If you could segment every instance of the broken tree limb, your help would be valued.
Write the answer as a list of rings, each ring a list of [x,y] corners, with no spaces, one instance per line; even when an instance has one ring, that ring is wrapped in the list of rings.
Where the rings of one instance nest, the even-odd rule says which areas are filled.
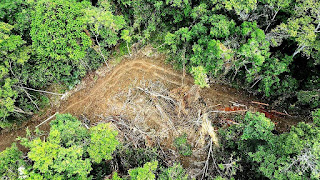
[[[40,124],[35,127],[36,128],[40,126],[50,120],[54,117],[56,116],[54,115],[56,115],[60,112],[56,112],[56,113],[48,118],[44,121],[40,123]]]
[[[227,122],[225,123],[232,125],[230,124],[234,124],[238,125],[240,124],[230,119],[221,118],[220,121]]]
[[[83,124],[87,129],[91,129],[87,126],[89,125],[83,123]]]
[[[210,111],[207,113],[234,113],[245,112],[249,110],[241,110],[229,111],[225,111],[213,110],[215,111]]]
[[[228,101],[233,104],[233,106],[239,107],[243,107],[247,108],[247,106],[243,104],[237,103],[238,102]]]
[[[104,61],[107,67],[109,68],[109,66],[105,57],[101,50],[101,46],[98,40],[99,32],[96,33],[92,31],[92,32],[95,37],[95,41],[98,47],[97,50],[94,45],[93,48],[98,54],[100,54]],[[87,31],[86,33],[88,36],[89,33],[91,39],[91,36],[89,32]],[[87,33],[88,32],[88,34]]]
[[[167,96],[162,95],[158,93],[149,91],[149,90],[139,87],[136,88],[146,93],[156,97],[160,97],[173,102],[175,103],[175,101],[171,98]]]
[[[101,48],[100,44],[98,40],[98,35],[95,34],[96,40],[97,46],[98,44],[98,51],[99,53],[102,57],[107,67],[109,68],[109,66],[105,57],[101,50]]]
[[[208,118],[208,113],[205,113],[203,116],[202,125],[201,132],[205,134],[208,134],[211,138],[212,142],[214,143],[216,147],[219,147],[219,142],[218,137],[212,125],[211,124],[211,123]]]
[[[154,99],[153,102],[158,110],[162,118],[166,119],[169,123],[173,130],[174,129],[176,131],[177,131],[175,127],[173,122],[172,122],[170,118],[165,112],[158,102],[157,103]]]
[[[210,156],[212,152],[212,149],[213,141],[211,138],[210,143],[210,145],[209,150],[206,161],[205,160],[205,164],[202,170],[203,172],[201,178],[201,180],[203,180],[207,172],[209,165]]]
[[[84,29],[84,31],[89,38],[90,36],[90,38],[92,42],[92,48],[94,46],[95,42],[95,41],[91,36],[90,32],[86,29]],[[94,48],[94,50],[95,50],[95,49]]]
[[[271,112],[277,114],[285,116],[292,116],[290,114],[286,113],[282,113],[275,110],[271,110]]]
[[[31,88],[20,86],[14,86],[16,87],[29,90],[39,92],[50,94],[63,96],[64,94],[57,93],[41,90],[39,90]]]
[[[259,102],[253,101],[251,101],[251,103],[260,105],[269,106],[269,104]]]
[[[269,25],[265,28],[264,32],[266,33],[271,24],[274,22],[275,18],[277,15],[281,8],[278,8],[275,12],[271,20],[268,24]]]
[[[23,89],[27,96],[35,106],[37,109],[38,111],[39,109],[38,105],[34,102],[29,93],[24,89]]]
[[[28,112],[24,111],[21,109],[17,107],[14,107],[14,112],[25,114],[29,115],[33,115],[33,112]]]

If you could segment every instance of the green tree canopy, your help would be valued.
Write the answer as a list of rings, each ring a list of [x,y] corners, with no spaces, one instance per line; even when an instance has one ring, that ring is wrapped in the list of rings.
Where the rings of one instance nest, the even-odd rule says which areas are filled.
[[[28,175],[30,179],[36,178],[55,179],[68,179],[72,178],[79,179],[85,179],[89,178],[89,174],[92,169],[92,163],[95,162],[99,163],[103,160],[110,160],[113,152],[119,143],[116,138],[117,132],[110,128],[110,124],[100,124],[89,131],[75,118],[68,114],[58,114],[55,120],[52,121],[49,136],[46,140],[41,140],[40,137],[30,140],[26,138],[22,138],[22,144],[29,148],[28,157],[33,163],[29,170]],[[86,155],[89,154],[90,158]]]
[[[5,127],[7,122],[6,118],[13,112],[18,110],[17,109],[14,104],[17,97],[18,97],[18,93],[15,89],[14,84],[18,83],[18,79],[14,74],[13,70],[16,65],[22,65],[27,62],[30,57],[29,53],[31,48],[24,46],[25,43],[19,35],[15,35],[11,33],[13,26],[3,22],[0,22],[0,120],[0,127]]]
[[[32,65],[28,71],[37,74],[38,78],[31,78],[31,82],[33,85],[42,86],[48,82],[46,81],[61,81],[80,77],[85,75],[86,63],[84,59],[86,56],[88,48],[90,48],[92,42],[84,31],[86,24],[83,18],[85,11],[91,4],[87,1],[83,1],[79,2],[75,0],[57,0],[59,1],[51,0],[36,1],[34,9],[31,13],[31,20],[32,18],[30,34],[32,39],[32,47],[35,49],[36,55],[33,60],[35,67]]]

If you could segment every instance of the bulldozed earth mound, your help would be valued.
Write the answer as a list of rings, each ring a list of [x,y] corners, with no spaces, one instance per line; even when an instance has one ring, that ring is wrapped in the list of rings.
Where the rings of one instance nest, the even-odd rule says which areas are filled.
[[[166,58],[160,54],[147,54],[139,52],[133,57],[124,58],[119,64],[112,67],[105,66],[90,74],[73,90],[67,93],[61,101],[44,115],[35,116],[32,120],[24,124],[20,129],[0,134],[0,151],[11,145],[17,136],[24,136],[26,128],[33,129],[50,116],[56,113],[69,113],[79,118],[87,128],[102,122],[111,122],[118,131],[122,141],[131,143],[133,147],[151,147],[158,146],[169,164],[178,160],[196,176],[204,165],[198,162],[205,161],[207,152],[208,142],[219,147],[216,131],[218,127],[228,126],[234,123],[233,117],[237,114],[244,114],[247,110],[258,111],[261,104],[253,103],[256,99],[227,86],[219,84],[211,84],[209,88],[201,89],[193,83],[193,78],[173,69],[171,65],[164,64]],[[176,138],[184,135],[185,133],[193,152],[191,156],[183,156],[174,144]],[[288,121],[277,121],[277,127],[287,126],[296,122]],[[45,131],[49,129],[49,121],[41,124],[40,129]]]

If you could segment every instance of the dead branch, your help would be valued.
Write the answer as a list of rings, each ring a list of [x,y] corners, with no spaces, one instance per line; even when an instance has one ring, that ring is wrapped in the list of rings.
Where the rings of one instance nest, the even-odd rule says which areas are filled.
[[[160,113],[160,114],[163,118],[167,120],[167,122],[169,122],[172,128],[176,131],[177,131],[175,127],[173,122],[172,122],[170,118],[165,112],[158,102],[157,103],[154,99],[153,101],[156,107]]]
[[[229,111],[225,111],[213,110],[215,111],[210,111],[207,113],[236,113],[245,112],[249,110],[241,110]]]
[[[57,93],[41,90],[39,90],[31,88],[21,86],[17,86],[13,85],[15,87],[16,87],[29,90],[39,92],[50,94],[54,95],[58,95],[63,96],[64,94]]]
[[[25,114],[29,115],[33,115],[33,112],[28,112],[24,111],[21,109],[17,107],[14,107],[14,112]]]
[[[88,129],[90,129],[87,124],[84,124],[84,126]]]
[[[39,108],[35,102],[33,100],[28,92],[24,89],[23,90],[26,94],[27,96],[35,106],[37,109],[38,111],[39,109]]]
[[[228,119],[221,119],[219,120],[224,121],[229,124],[234,124],[238,125],[240,124],[232,120]]]
[[[208,119],[208,113],[205,113],[203,116],[202,126],[201,133],[202,131],[205,135],[206,134],[210,135],[211,139],[211,141],[216,145],[214,146],[219,147],[219,144],[217,135],[212,125],[211,126],[211,122]]]
[[[121,131],[118,127],[118,126],[113,123],[111,123],[113,127],[117,129],[118,132],[122,132]],[[128,140],[130,139],[125,135],[127,134],[123,133],[124,137]]]
[[[171,98],[167,96],[162,95],[158,93],[149,91],[149,90],[139,87],[136,88],[146,93],[156,97],[160,97],[173,102],[174,103],[176,103],[175,100],[174,100]]]
[[[198,117],[196,123],[196,125],[200,125],[201,113],[201,109],[199,109],[198,112]]]
[[[109,68],[109,66],[103,53],[102,53],[100,44],[98,40],[98,35],[95,34],[96,41],[98,46],[98,51],[99,53],[102,57],[107,67]]]
[[[286,113],[282,113],[275,110],[271,110],[271,112],[277,114],[285,116],[292,116],[290,114]]]
[[[89,38],[90,36],[90,38],[92,42],[92,46],[94,46],[95,42],[95,41],[91,36],[90,32],[86,29],[84,29],[84,31]],[[92,48],[95,50],[97,49]]]
[[[228,102],[232,103],[233,106],[240,107],[245,107],[247,110],[247,106],[236,102],[230,101]]]
[[[36,128],[40,126],[50,120],[56,116],[59,112],[56,112],[56,113],[48,118],[44,121],[40,123],[40,124],[35,127]]]
[[[79,119],[81,120],[83,125],[88,129],[90,129],[88,125],[90,125],[90,120],[83,114],[81,115],[80,115]]]
[[[169,166],[171,165],[167,162],[169,158],[168,156],[164,151],[161,146],[159,139],[155,140],[157,141],[158,146],[160,150],[160,151],[164,157],[160,157],[162,156],[159,157],[163,160],[163,162],[167,163],[165,164]]]
[[[260,105],[269,106],[269,104],[259,102],[253,101],[251,101],[251,103]]]
[[[218,104],[216,105],[212,105],[207,108],[208,109],[219,106],[222,106],[222,104]]]
[[[205,165],[202,170],[203,172],[201,179],[201,180],[204,179],[205,176],[208,170],[209,163],[211,152],[212,154],[212,147],[213,141],[214,140],[210,139],[210,145],[209,150],[205,164]]]
[[[183,67],[183,71],[182,82],[182,86],[184,86],[184,80],[186,75],[185,68],[185,59],[186,45],[184,45],[184,47],[182,51],[183,51],[182,55]]]
[[[126,42],[127,49],[129,54],[130,57],[131,55],[130,49],[128,43],[129,42]]]
[[[98,31],[96,35],[96,33],[92,31],[93,35],[95,36],[95,40],[98,47],[98,49],[95,49],[95,45],[93,48],[96,52],[100,54],[104,61],[107,67],[109,68],[109,66],[105,57],[101,50],[101,46],[98,40],[99,33]],[[89,34],[90,36],[90,33]]]

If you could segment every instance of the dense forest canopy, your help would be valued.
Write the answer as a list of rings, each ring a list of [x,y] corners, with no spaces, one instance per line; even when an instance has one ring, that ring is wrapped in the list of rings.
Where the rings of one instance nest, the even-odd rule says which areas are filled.
[[[61,93],[74,87],[87,72],[94,70],[104,64],[108,65],[108,58],[114,53],[114,49],[120,46],[123,52],[131,55],[131,47],[135,44],[149,44],[167,56],[167,62],[175,67],[193,75],[195,83],[203,88],[209,87],[213,81],[227,84],[240,88],[271,102],[273,107],[286,109],[292,114],[303,113],[313,117],[313,124],[301,123],[289,131],[278,136],[273,133],[274,125],[261,114],[248,113],[240,120],[241,124],[219,130],[223,146],[213,152],[222,157],[229,153],[240,160],[232,168],[223,166],[223,158],[217,159],[221,165],[218,173],[207,172],[206,178],[222,178],[316,179],[320,178],[320,20],[320,0],[169,0],[43,0],[0,0],[0,129],[10,128],[13,124],[25,121],[49,102],[45,92],[50,86],[58,84],[62,86]],[[84,179],[97,178],[100,169],[105,168],[103,162],[110,162],[112,158],[128,150],[120,150],[121,146],[116,137],[118,133],[108,124],[97,125],[89,130],[82,127],[80,122],[70,115],[59,115],[52,123],[47,140],[41,140],[39,134],[22,140],[22,144],[29,149],[28,160],[22,159],[22,154],[15,145],[0,153],[0,177],[11,179],[16,179],[21,176],[27,179]],[[122,168],[124,172],[133,179],[188,179],[181,165],[177,164],[171,167],[166,167],[156,158],[151,157],[138,168]],[[117,173],[113,173],[113,179],[122,179]],[[108,168],[100,171],[109,173],[112,169]],[[138,149],[130,154],[139,153]],[[21,174],[20,167],[25,168]],[[253,173],[246,173],[250,169]]]

